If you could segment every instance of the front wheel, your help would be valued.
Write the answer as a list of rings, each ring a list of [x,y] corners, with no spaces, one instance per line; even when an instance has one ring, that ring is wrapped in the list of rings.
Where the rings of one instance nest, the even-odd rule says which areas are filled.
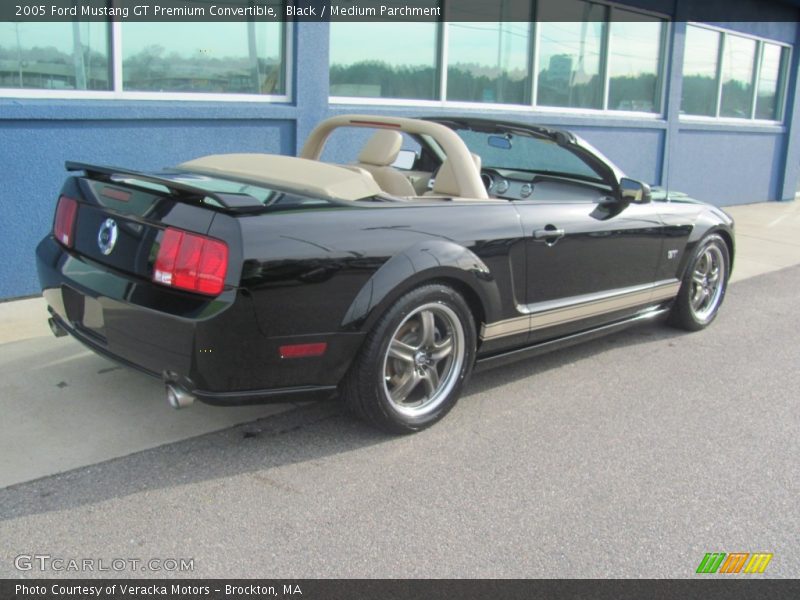
[[[670,315],[670,324],[689,331],[698,331],[709,325],[716,316],[725,296],[729,277],[730,263],[728,247],[722,237],[713,233],[702,240],[690,262]]]
[[[427,285],[409,292],[393,305],[370,332],[359,355],[344,381],[343,391],[349,406],[361,417],[382,429],[397,433],[414,432],[431,425],[443,417],[455,404],[474,361],[476,342],[475,324],[468,306],[461,295],[451,288],[443,285]]]

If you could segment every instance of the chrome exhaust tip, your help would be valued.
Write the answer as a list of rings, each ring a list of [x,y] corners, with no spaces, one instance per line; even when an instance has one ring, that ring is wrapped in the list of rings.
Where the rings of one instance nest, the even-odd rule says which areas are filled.
[[[48,320],[48,324],[50,329],[55,337],[63,337],[67,335],[67,333],[64,329],[54,318],[50,317]]]
[[[196,398],[187,390],[175,384],[169,383],[166,386],[166,393],[168,404],[175,409],[179,409],[187,407],[193,404]]]

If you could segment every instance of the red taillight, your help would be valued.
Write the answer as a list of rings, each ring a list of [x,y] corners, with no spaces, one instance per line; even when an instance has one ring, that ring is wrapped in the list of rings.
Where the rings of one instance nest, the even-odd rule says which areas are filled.
[[[154,266],[153,281],[173,287],[208,295],[218,295],[223,290],[228,261],[228,246],[219,240],[169,227],[164,231]]]
[[[74,227],[78,208],[78,204],[76,200],[65,196],[61,196],[58,202],[55,217],[53,232],[56,239],[66,247],[71,248],[74,243]]]
[[[279,346],[280,357],[284,359],[289,358],[296,358],[320,356],[326,352],[328,343],[322,342],[320,343],[296,344]]]

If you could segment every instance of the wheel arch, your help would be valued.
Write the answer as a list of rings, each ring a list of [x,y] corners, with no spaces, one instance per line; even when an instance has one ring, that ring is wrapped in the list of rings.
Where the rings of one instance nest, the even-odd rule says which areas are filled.
[[[462,295],[470,308],[479,331],[481,323],[498,319],[500,314],[501,298],[497,282],[484,262],[470,250],[453,242],[438,241],[419,243],[387,261],[361,289],[351,304],[341,324],[343,329],[369,331],[381,315],[404,294],[422,285],[438,283],[451,287]]]
[[[719,235],[724,241],[726,245],[728,250],[729,260],[729,274],[733,271],[735,248],[734,239],[732,233],[726,229],[722,228],[718,228],[709,233],[715,233]]]
[[[721,225],[711,225],[713,226],[702,228],[695,227],[695,228],[687,246],[688,251],[684,254],[683,261],[679,271],[681,281],[691,265],[691,258],[694,254],[698,246],[710,235],[717,235],[722,238],[727,248],[729,261],[728,268],[729,276],[732,271],[734,262],[735,241],[732,231]]]
[[[691,263],[691,259],[700,244],[710,235],[719,235],[723,240],[728,251],[728,273],[733,269],[733,262],[736,245],[733,229],[733,219],[722,211],[710,208],[701,208],[694,218],[694,222],[676,272],[677,277],[682,281]]]

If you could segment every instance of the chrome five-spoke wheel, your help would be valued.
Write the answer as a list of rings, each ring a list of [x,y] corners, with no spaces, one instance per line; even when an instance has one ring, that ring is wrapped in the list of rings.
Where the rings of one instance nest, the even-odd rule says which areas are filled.
[[[407,416],[419,416],[435,410],[448,395],[456,383],[464,361],[464,331],[458,315],[448,306],[438,303],[428,303],[417,308],[408,315],[395,330],[387,348],[383,363],[384,393],[394,409]]]
[[[726,266],[722,251],[718,245],[710,244],[704,248],[696,260],[692,274],[692,290],[690,296],[690,306],[695,317],[698,321],[705,322],[714,314],[721,300],[726,276]]]
[[[343,381],[342,392],[350,408],[362,418],[387,431],[402,433],[418,431],[440,420],[456,403],[474,362],[476,347],[476,327],[473,313],[462,295],[449,285],[430,283],[411,290],[395,301],[372,327],[357,358]]]
[[[704,328],[713,321],[724,298],[729,277],[730,263],[729,246],[719,234],[710,234],[699,243],[695,252],[687,267],[678,295],[675,300],[670,318],[670,323],[685,330],[696,331]]]

